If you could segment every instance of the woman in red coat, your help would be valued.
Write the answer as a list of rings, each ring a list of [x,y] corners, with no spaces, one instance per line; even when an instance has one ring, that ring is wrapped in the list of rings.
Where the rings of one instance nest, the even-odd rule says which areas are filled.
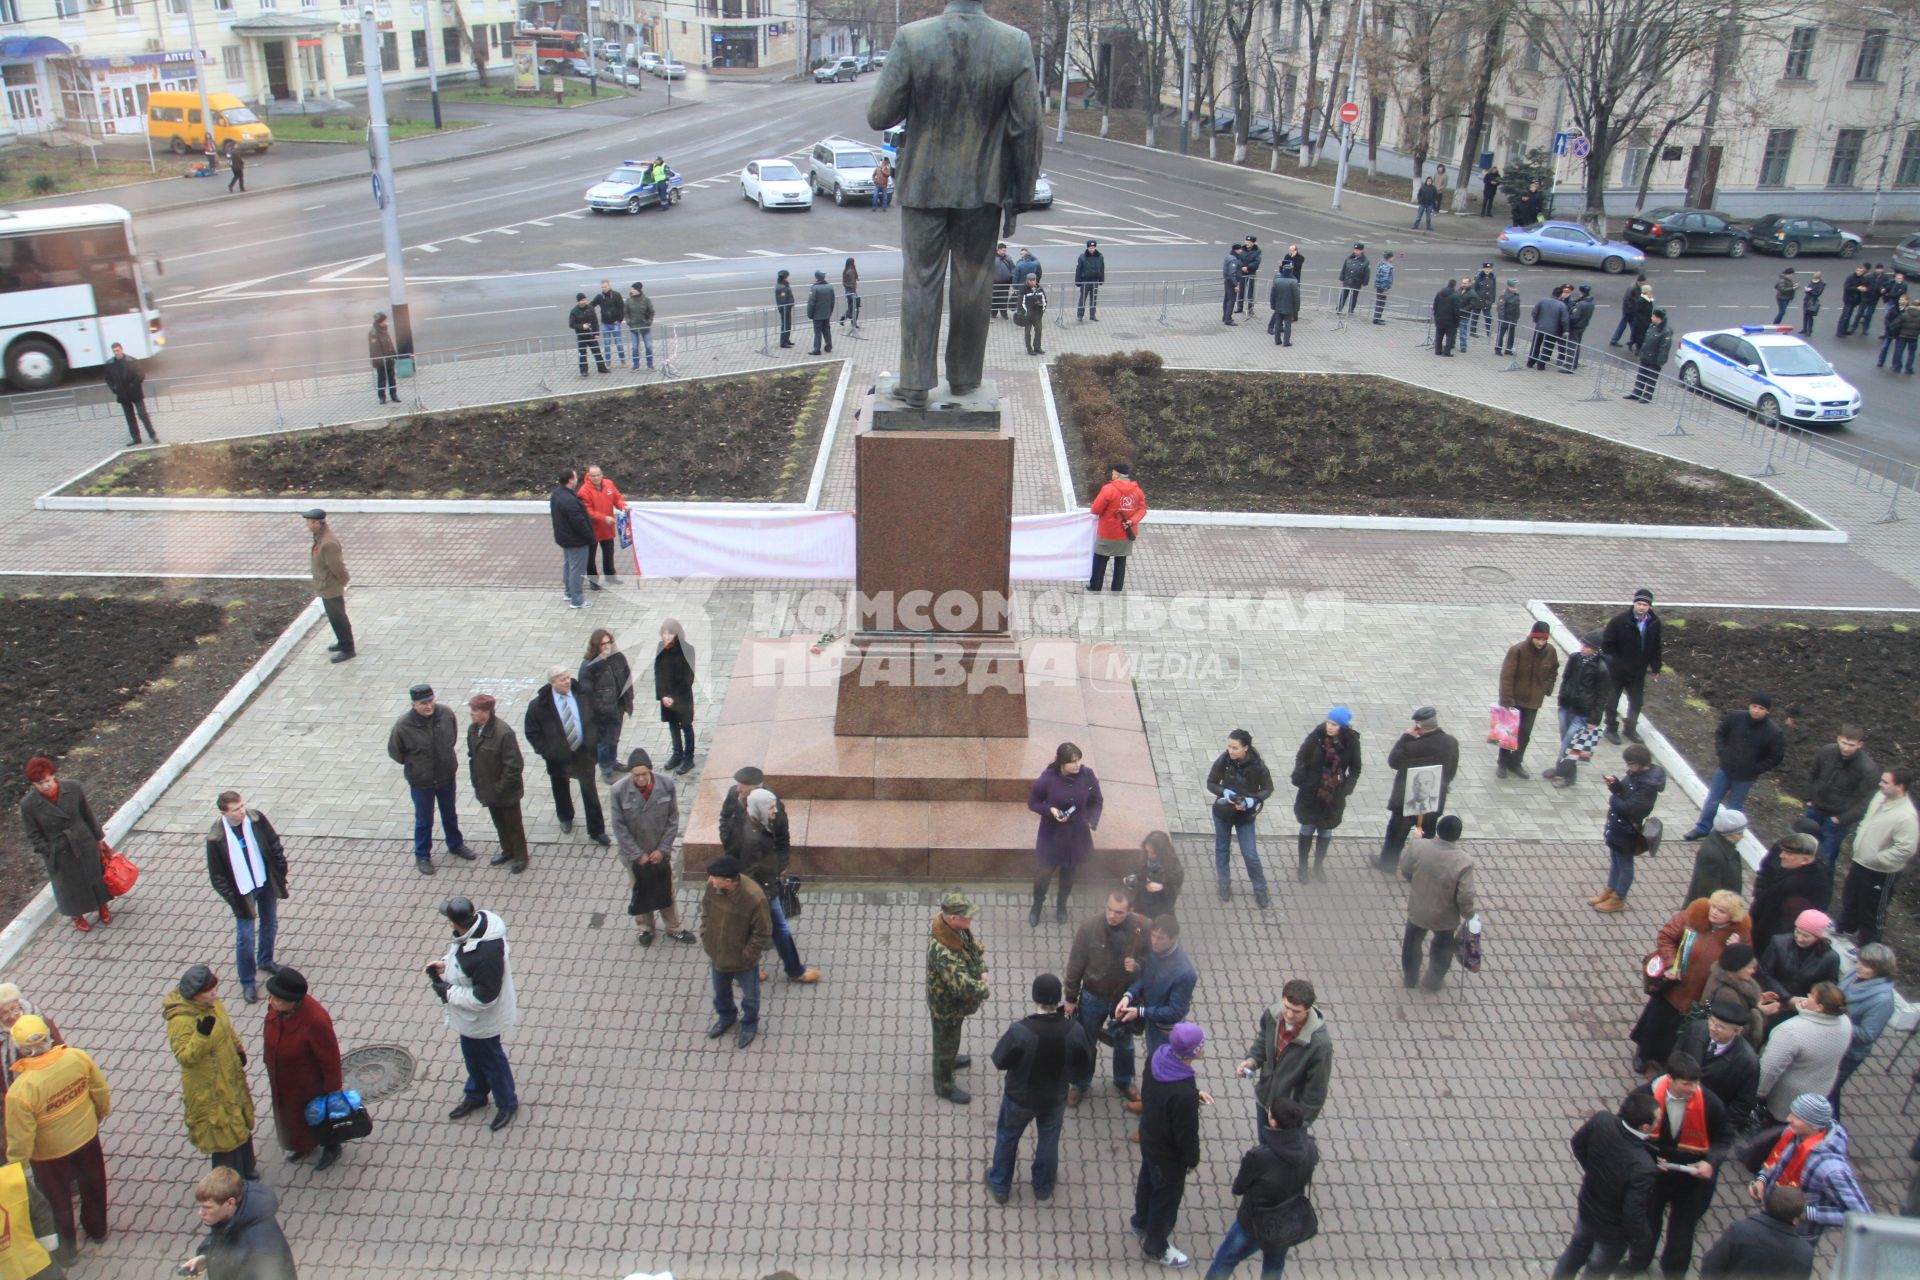
[[[1651,994],[1629,1038],[1636,1044],[1635,1071],[1663,1062],[1673,1049],[1683,1022],[1700,999],[1709,976],[1725,948],[1736,943],[1749,943],[1747,904],[1738,894],[1724,889],[1697,900],[1670,918],[1657,935],[1655,951],[1665,981],[1660,992]]]
[[[305,1107],[312,1099],[343,1089],[340,1051],[329,1014],[308,992],[308,981],[297,971],[282,965],[266,982],[270,1008],[264,1026],[264,1060],[270,1084],[275,1124],[281,1146],[293,1161],[300,1161],[318,1145],[304,1118]],[[319,1172],[331,1167],[339,1158],[340,1145],[326,1145],[314,1168]]]
[[[1123,591],[1127,561],[1140,525],[1146,517],[1147,507],[1143,492],[1133,478],[1130,464],[1115,461],[1110,468],[1108,481],[1093,499],[1089,509],[1098,519],[1088,592],[1097,592],[1102,589],[1109,561],[1113,564],[1112,592]]]

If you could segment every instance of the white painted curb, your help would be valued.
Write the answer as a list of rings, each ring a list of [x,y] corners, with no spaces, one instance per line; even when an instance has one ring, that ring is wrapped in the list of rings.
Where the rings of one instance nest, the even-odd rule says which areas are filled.
[[[837,435],[837,430],[851,376],[851,359],[842,361],[842,369],[836,387],[811,474],[807,493],[802,508],[810,511],[818,509],[831,454]]]
[[[198,758],[246,703],[267,681],[323,615],[323,608],[317,599],[310,601],[269,648],[147,780],[102,826],[108,842],[119,845],[139,820]],[[0,931],[0,969],[11,963],[41,925],[53,917],[55,910],[51,885],[44,887],[10,924]]]
[[[1064,442],[1063,429],[1052,388],[1049,366],[1043,365],[1038,371],[1045,413],[1048,425],[1062,497],[1062,511],[1071,512],[1079,509],[1067,451]]]
[[[1677,748],[1651,722],[1643,712],[1638,723],[1643,739],[1672,781],[1677,783],[1695,809],[1704,803],[1708,788]],[[1579,639],[1546,603],[1538,600],[1528,600],[1527,606],[1533,618],[1549,623],[1555,641],[1567,654],[1576,653],[1580,647]],[[1757,870],[1766,852],[1766,846],[1749,831],[1742,836],[1738,849],[1750,869]],[[1670,843],[1663,841],[1663,848],[1688,847],[1676,839]],[[1688,815],[1688,831],[1697,816],[1696,812]]]
[[[1577,537],[1609,537],[1646,539],[1837,544],[1849,542],[1848,533],[1830,526],[1820,529],[1775,529],[1746,526],[1679,526],[1547,521],[1285,513],[1250,513],[1154,509],[1151,520],[1158,525],[1313,528],[1383,531],[1417,531]]]
[[[49,494],[35,500],[36,510],[141,511],[295,514],[320,505],[330,516],[339,514],[524,516],[549,514],[547,499],[368,499],[315,497],[301,498],[263,498],[62,497]],[[747,503],[676,501],[649,502],[629,502],[631,509],[663,512],[686,511],[794,512],[808,509],[805,503]]]

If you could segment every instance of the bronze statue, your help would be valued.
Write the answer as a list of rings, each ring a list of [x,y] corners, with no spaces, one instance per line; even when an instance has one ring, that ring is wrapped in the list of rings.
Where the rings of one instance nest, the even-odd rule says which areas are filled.
[[[997,236],[1013,233],[1018,212],[1029,209],[1040,166],[1040,115],[1030,38],[1017,28],[986,16],[979,0],[950,0],[941,16],[907,24],[897,31],[867,113],[869,126],[881,131],[906,121],[896,167],[896,198],[901,207],[903,255],[900,376],[895,396],[911,405],[924,405],[937,380],[935,357],[946,272],[952,274],[946,364],[949,389],[958,395],[974,390],[981,381],[991,302],[990,265]]]

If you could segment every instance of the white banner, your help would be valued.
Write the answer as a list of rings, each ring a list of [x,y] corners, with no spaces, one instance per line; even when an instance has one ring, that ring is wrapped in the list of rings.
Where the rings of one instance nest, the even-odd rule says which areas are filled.
[[[853,580],[856,566],[855,523],[852,512],[760,512],[636,509],[631,510],[636,574],[649,577],[773,578]],[[1011,577],[1017,581],[1084,578],[1089,568],[1095,521],[1090,512],[1076,512],[1014,517],[1012,534]]]

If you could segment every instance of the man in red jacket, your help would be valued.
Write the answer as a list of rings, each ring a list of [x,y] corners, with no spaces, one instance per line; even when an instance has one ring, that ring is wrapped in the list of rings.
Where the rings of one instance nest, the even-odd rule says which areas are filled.
[[[1109,560],[1113,561],[1112,592],[1122,592],[1128,556],[1148,508],[1142,490],[1132,477],[1130,464],[1115,461],[1110,470],[1109,479],[1093,500],[1090,509],[1098,519],[1088,592],[1099,592],[1104,584]]]
[[[615,512],[628,509],[623,496],[597,464],[587,468],[586,478],[578,490],[578,495],[586,509],[595,535],[600,565],[609,581],[617,577],[615,566],[616,532],[617,524]],[[595,557],[590,551],[587,562],[587,585],[593,590],[602,590]]]

